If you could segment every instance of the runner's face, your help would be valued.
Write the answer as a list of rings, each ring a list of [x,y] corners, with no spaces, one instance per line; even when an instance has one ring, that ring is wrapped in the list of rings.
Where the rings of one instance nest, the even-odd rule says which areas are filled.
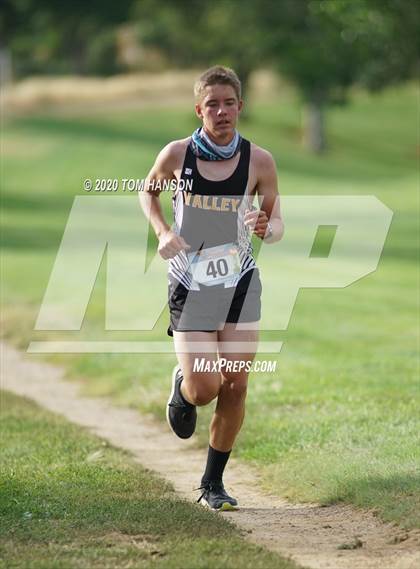
[[[195,107],[197,116],[202,120],[204,129],[209,136],[217,143],[222,144],[227,144],[232,139],[234,130],[242,107],[242,101],[238,101],[235,91],[232,86],[228,85],[216,84],[205,88],[204,94],[201,100]]]

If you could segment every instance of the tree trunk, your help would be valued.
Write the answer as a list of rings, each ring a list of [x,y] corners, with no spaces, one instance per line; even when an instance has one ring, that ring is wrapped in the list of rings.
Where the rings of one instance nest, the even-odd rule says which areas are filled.
[[[6,47],[0,47],[0,87],[4,87],[9,84],[12,80],[12,63],[10,50]]]
[[[317,154],[323,153],[326,149],[324,114],[324,107],[323,103],[313,98],[312,100],[308,101],[304,109],[303,140],[305,147]]]

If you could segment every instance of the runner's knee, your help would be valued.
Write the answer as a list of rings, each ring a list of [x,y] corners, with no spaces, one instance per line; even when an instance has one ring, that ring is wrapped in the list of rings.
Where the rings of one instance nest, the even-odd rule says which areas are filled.
[[[217,397],[218,393],[219,393],[221,380],[219,374],[213,374],[192,372],[188,373],[184,373],[184,379],[189,401],[195,405],[200,406],[207,404]]]
[[[228,397],[234,401],[241,401],[245,398],[247,393],[248,379],[246,375],[240,374],[224,374],[222,387],[223,391]]]

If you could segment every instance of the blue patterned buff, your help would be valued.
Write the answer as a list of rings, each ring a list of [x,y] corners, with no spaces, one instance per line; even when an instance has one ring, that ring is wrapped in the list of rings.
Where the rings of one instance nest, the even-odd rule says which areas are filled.
[[[218,145],[211,140],[205,132],[203,128],[199,127],[192,133],[190,144],[191,149],[194,155],[204,161],[211,161],[226,160],[235,156],[239,151],[241,146],[242,138],[236,129],[233,139],[229,144],[224,146]]]

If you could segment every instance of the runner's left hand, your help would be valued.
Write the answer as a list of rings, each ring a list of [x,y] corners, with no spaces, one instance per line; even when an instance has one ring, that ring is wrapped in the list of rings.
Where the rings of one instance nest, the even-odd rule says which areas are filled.
[[[256,209],[252,210],[251,211],[247,209],[244,215],[244,222],[246,226],[252,229],[253,234],[257,235],[261,239],[263,239],[266,233],[268,223],[269,219],[265,211]]]

